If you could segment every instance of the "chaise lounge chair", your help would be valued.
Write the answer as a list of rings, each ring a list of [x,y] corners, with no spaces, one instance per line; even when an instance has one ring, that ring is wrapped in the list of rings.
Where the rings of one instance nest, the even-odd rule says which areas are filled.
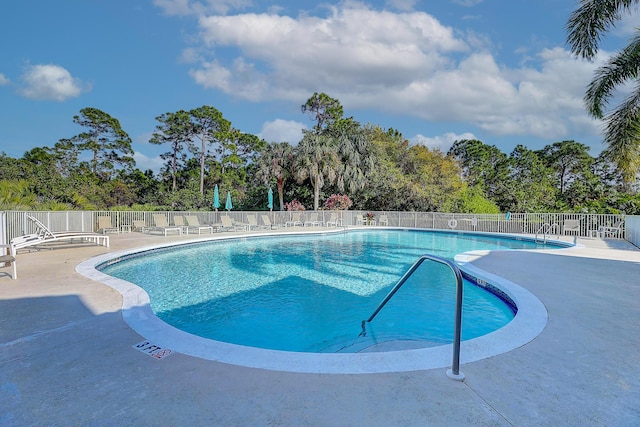
[[[182,235],[182,227],[176,226],[171,226],[168,222],[166,216],[163,214],[153,214],[154,226],[150,231],[159,231],[163,232],[164,236],[166,237],[168,232],[174,231],[178,231],[178,234]]]
[[[223,214],[220,218],[222,223],[221,230],[224,231],[233,231],[246,230],[247,225],[238,223],[236,223],[232,220],[230,216],[224,215]]]
[[[267,225],[266,224],[262,224],[262,225],[258,224],[257,217],[255,214],[247,214],[247,228],[248,230],[255,229],[266,229]]]
[[[111,217],[109,216],[98,216],[98,232],[102,231],[102,234],[105,234],[109,232],[114,232],[118,234],[119,230],[118,228],[113,226]]]
[[[303,222],[301,220],[301,214],[298,212],[294,212],[296,213],[293,213],[290,220],[285,223],[285,227],[300,225],[298,226],[303,226]]]
[[[329,217],[325,224],[328,227],[332,226],[337,227],[339,224],[342,225],[342,220],[343,219],[339,218],[338,213],[332,212]]]
[[[214,227],[206,225],[201,225],[199,221],[197,216],[193,215],[190,215],[185,217],[188,226],[188,230],[196,230],[200,235],[203,230],[209,231],[209,235],[213,233]]]
[[[304,227],[309,226],[320,226],[320,222],[318,219],[318,213],[316,212],[314,212],[309,215],[309,219],[307,219],[304,223]]]
[[[273,224],[270,219],[268,214],[263,214],[261,216],[263,224],[270,229],[279,228],[280,226],[280,224]]]
[[[145,220],[133,220],[133,227],[134,231],[139,231],[143,233],[146,233],[150,231],[150,230],[154,228],[147,225],[146,224]]]
[[[36,233],[15,237],[10,242],[11,252],[14,257],[19,249],[45,244],[54,243],[90,242],[107,247],[109,247],[109,237],[105,235],[94,233],[79,231],[71,231],[53,232],[40,221],[31,215],[26,215],[27,219],[35,225]]]

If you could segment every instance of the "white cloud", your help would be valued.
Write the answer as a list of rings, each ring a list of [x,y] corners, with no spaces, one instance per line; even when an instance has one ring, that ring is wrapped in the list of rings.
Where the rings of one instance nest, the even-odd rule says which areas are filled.
[[[455,141],[466,139],[467,140],[478,139],[471,133],[464,133],[459,135],[452,133],[447,133],[441,136],[429,137],[419,134],[410,139],[410,145],[423,145],[430,149],[438,149],[446,153]]]
[[[150,157],[140,152],[135,152],[133,157],[136,163],[136,168],[137,168],[143,171],[150,169],[157,174],[164,165],[165,161],[158,156]]]
[[[451,61],[442,54],[467,50],[467,45],[455,36],[453,30],[440,24],[431,16],[422,12],[396,14],[388,11],[376,11],[356,2],[342,8],[332,7],[328,16],[324,18],[303,15],[296,19],[286,16],[259,14],[246,14],[230,16],[207,16],[200,19],[202,43],[214,51],[219,48],[237,48],[241,53],[228,65],[219,60],[203,62],[200,67],[190,72],[196,81],[206,87],[214,87],[227,93],[253,100],[283,99],[297,100],[314,92],[313,87],[328,87],[332,93],[339,92],[347,93],[398,87],[448,65]],[[245,90],[249,83],[251,90]]]
[[[280,119],[276,119],[276,120],[264,123],[258,136],[260,137],[268,142],[287,142],[293,145],[297,145],[302,138],[302,130],[307,128],[305,124],[299,122]]]
[[[630,13],[622,15],[622,19],[616,23],[616,27],[612,28],[612,33],[620,37],[628,38],[636,33],[638,28],[640,28],[640,16],[637,9],[633,9]]]
[[[441,24],[429,14],[422,12],[397,13],[384,10],[375,10],[360,2],[345,2],[337,6],[329,6],[326,16],[301,15],[293,17],[274,14],[202,15],[199,20],[201,45],[197,46],[199,55],[185,55],[196,61],[190,72],[197,84],[240,98],[256,102],[278,100],[299,102],[308,98],[311,93],[322,91],[339,100],[346,109],[369,109],[441,122],[465,123],[497,135],[523,135],[554,139],[577,133],[598,135],[597,123],[586,116],[582,101],[585,89],[597,64],[577,59],[562,48],[544,50],[530,57],[525,66],[508,67],[498,62],[492,53],[493,45],[486,35],[459,31]]]
[[[20,93],[25,97],[33,99],[63,101],[67,99],[79,96],[83,91],[83,84],[77,79],[72,77],[70,73],[64,68],[57,65],[49,64],[47,65],[37,65],[29,66],[22,75],[24,86],[20,89]]]
[[[0,86],[8,85],[10,82],[10,81],[4,74],[0,73]]]

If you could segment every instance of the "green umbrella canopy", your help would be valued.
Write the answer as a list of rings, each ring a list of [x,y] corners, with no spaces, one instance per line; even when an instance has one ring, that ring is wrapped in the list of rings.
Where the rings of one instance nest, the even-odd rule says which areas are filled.
[[[214,190],[213,208],[217,210],[220,206],[219,193],[218,185],[216,184]]]
[[[229,211],[230,210],[233,208],[231,197],[231,195],[229,191],[227,194],[227,197],[225,205],[225,209]]]

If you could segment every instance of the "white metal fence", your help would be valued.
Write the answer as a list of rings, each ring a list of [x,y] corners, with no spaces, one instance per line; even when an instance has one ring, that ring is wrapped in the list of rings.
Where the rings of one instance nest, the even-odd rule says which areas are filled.
[[[637,245],[640,240],[640,217],[626,217],[622,215],[579,214],[569,213],[525,213],[501,214],[469,214],[418,212],[346,211],[300,211],[296,212],[284,211],[217,211],[169,212],[115,211],[5,211],[0,216],[0,243],[5,243],[17,236],[33,233],[35,229],[31,221],[27,221],[27,214],[37,218],[53,231],[99,231],[98,217],[105,216],[109,217],[113,228],[127,228],[142,220],[146,226],[154,226],[153,214],[164,214],[170,224],[174,224],[174,217],[178,215],[195,215],[201,225],[220,223],[220,215],[228,215],[236,222],[247,223],[247,215],[255,215],[258,223],[262,225],[262,215],[267,214],[272,224],[283,225],[297,215],[303,223],[311,219],[311,215],[315,213],[319,222],[324,224],[337,215],[339,225],[346,227],[361,225],[384,225],[398,227],[526,234],[537,234],[545,224],[552,228],[552,234],[573,235],[580,237],[590,237],[601,227],[612,227],[622,224],[621,229],[606,237],[628,240]],[[570,230],[566,226],[568,220],[577,226]]]

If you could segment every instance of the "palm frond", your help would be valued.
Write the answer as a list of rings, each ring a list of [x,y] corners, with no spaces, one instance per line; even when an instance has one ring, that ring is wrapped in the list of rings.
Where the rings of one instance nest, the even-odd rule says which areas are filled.
[[[634,4],[640,3],[640,0],[581,0],[580,7],[571,14],[565,27],[568,33],[567,42],[570,46],[573,53],[587,59],[592,59],[597,53],[599,44],[604,33],[611,29],[622,17],[622,12],[629,12],[631,8]]]
[[[640,33],[638,33],[622,51],[610,58],[607,64],[596,70],[594,79],[589,85],[584,98],[586,107],[589,113],[596,118],[603,118],[606,107],[613,94],[616,87],[631,80],[636,80],[640,74]]]

